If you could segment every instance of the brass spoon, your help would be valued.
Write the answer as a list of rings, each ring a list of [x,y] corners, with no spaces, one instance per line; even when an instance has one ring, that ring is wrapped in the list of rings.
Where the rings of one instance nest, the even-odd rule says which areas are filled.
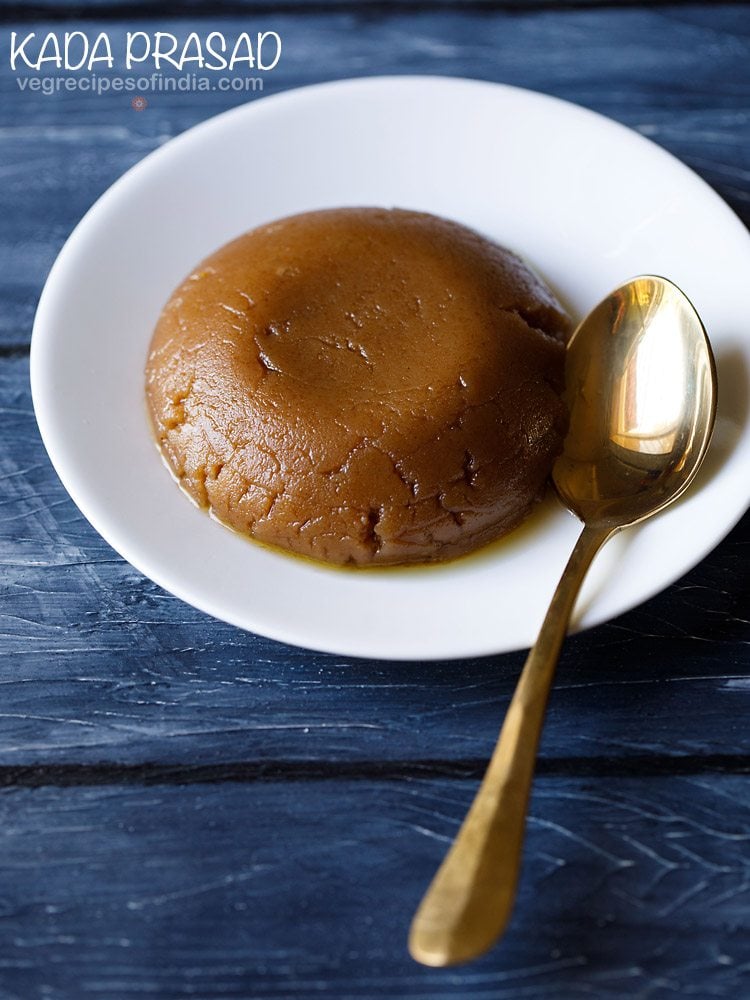
[[[565,505],[585,524],[556,590],[536,642],[528,656],[482,785],[458,834],[414,917],[408,943],[413,958],[429,966],[446,966],[471,960],[485,952],[505,929],[511,913],[518,879],[527,805],[546,704],[560,650],[580,586],[596,552],[615,532],[644,520],[673,502],[689,485],[704,458],[714,424],[716,404],[716,376],[712,352],[699,316],[683,293],[663,277],[639,276],[616,289],[585,318],[569,342],[566,358],[566,396],[571,418],[563,453],[553,469],[554,484]]]

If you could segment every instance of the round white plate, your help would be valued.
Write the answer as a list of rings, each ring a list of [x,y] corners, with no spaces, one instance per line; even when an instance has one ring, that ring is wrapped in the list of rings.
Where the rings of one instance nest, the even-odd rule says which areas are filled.
[[[60,478],[88,520],[120,554],[167,590],[218,618],[280,640],[341,654],[410,659],[454,657],[511,650],[531,644],[579,528],[565,510],[553,510],[514,539],[475,557],[427,570],[343,572],[280,555],[240,538],[191,505],[171,479],[152,441],[144,406],[143,369],[152,328],[173,287],[210,251],[253,226],[292,213],[326,206],[379,205],[425,210],[456,219],[523,253],[580,316],[620,282],[642,271],[667,275],[686,291],[703,317],[715,348],[720,380],[719,418],[712,448],[701,476],[685,500],[649,523],[615,538],[597,559],[580,600],[576,627],[593,626],[629,609],[674,581],[713,548],[746,510],[750,496],[750,426],[748,414],[750,239],[741,223],[711,189],[682,164],[644,138],[600,116],[548,96],[496,84],[441,78],[400,77],[355,80],[315,86],[255,101],[189,130],[135,166],[98,201],[69,238],[50,274],[36,315],[31,352],[32,397],[43,439]]]

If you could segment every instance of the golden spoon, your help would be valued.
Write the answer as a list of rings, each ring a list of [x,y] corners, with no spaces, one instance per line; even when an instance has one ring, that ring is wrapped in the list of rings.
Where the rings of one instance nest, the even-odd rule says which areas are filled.
[[[616,289],[586,317],[571,338],[566,355],[566,397],[571,419],[563,453],[553,469],[553,483],[566,506],[585,524],[556,590],[536,642],[528,656],[482,785],[458,834],[415,915],[409,937],[410,952],[416,960],[430,966],[445,966],[467,961],[484,953],[501,934],[509,920],[516,892],[528,799],[547,700],[560,650],[580,586],[596,552],[615,532],[645,519],[672,503],[689,485],[704,458],[714,424],[716,405],[716,375],[712,352],[701,320],[683,292],[663,277],[639,276]]]

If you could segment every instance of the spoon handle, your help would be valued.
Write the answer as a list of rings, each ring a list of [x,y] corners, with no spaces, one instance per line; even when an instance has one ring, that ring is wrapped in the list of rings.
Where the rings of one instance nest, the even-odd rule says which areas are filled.
[[[435,876],[412,922],[408,945],[413,959],[435,968],[464,962],[479,956],[490,947],[506,927],[513,905],[520,866],[526,813],[536,754],[548,697],[560,650],[580,586],[595,554],[614,531],[610,525],[585,525],[558,585],[536,641],[527,658],[483,782],[451,848]]]

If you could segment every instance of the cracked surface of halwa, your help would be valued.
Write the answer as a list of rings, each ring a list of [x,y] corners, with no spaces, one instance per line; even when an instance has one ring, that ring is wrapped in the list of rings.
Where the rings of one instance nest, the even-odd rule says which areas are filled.
[[[564,350],[570,323],[556,299],[517,256],[464,227],[432,215],[400,210],[358,208],[310,212],[260,227],[225,246],[201,263],[172,295],[156,326],[147,363],[145,387],[156,436],[169,466],[191,497],[231,527],[271,544],[333,563],[380,564],[432,561],[460,555],[508,532],[524,518],[541,493],[567,428],[562,399]]]

